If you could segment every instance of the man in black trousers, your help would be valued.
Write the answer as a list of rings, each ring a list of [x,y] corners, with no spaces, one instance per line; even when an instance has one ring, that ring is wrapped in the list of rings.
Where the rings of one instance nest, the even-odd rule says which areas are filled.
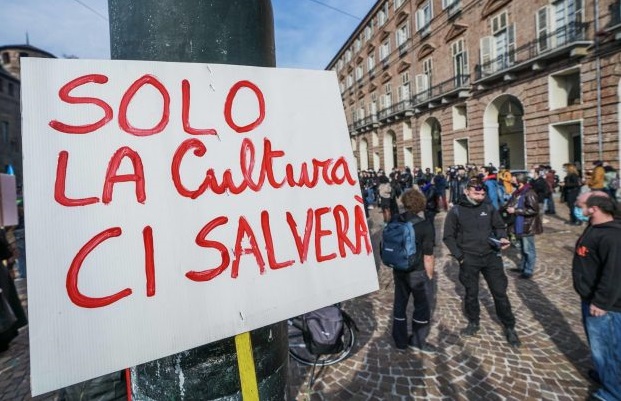
[[[464,302],[466,316],[469,324],[460,333],[465,336],[474,336],[479,330],[480,307],[478,298],[479,292],[479,277],[481,273],[486,281],[493,297],[497,314],[505,329],[504,333],[509,344],[514,347],[520,347],[520,341],[515,330],[515,320],[507,293],[508,280],[504,270],[500,251],[509,247],[510,243],[506,236],[505,225],[499,213],[491,204],[484,202],[486,191],[485,185],[477,178],[472,178],[468,182],[464,191],[464,195],[448,213],[445,220],[443,241],[451,253],[459,263],[459,278],[466,291]]]

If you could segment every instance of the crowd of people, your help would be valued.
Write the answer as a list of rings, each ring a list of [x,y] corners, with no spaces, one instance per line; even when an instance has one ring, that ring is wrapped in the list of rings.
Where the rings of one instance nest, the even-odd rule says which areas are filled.
[[[433,353],[438,349],[427,341],[432,317],[434,266],[434,249],[436,245],[435,218],[438,213],[447,212],[441,239],[459,266],[459,280],[465,289],[464,312],[467,322],[460,334],[466,337],[478,335],[480,328],[479,282],[482,275],[494,300],[496,314],[504,327],[505,338],[511,347],[521,347],[521,342],[516,331],[516,320],[507,293],[508,281],[501,253],[512,245],[520,251],[520,265],[516,268],[522,279],[531,279],[535,273],[536,259],[535,236],[544,232],[545,215],[557,215],[555,199],[567,205],[567,225],[587,225],[576,242],[572,265],[573,287],[580,297],[584,330],[591,350],[594,368],[588,375],[601,386],[591,395],[594,400],[621,400],[621,260],[621,213],[617,203],[620,193],[618,172],[607,163],[596,161],[589,170],[582,171],[579,165],[569,163],[563,166],[563,179],[548,165],[533,166],[530,170],[511,171],[493,166],[452,166],[446,169],[395,168],[390,172],[368,170],[359,172],[359,180],[367,214],[370,209],[379,208],[385,223],[396,217],[413,222],[416,228],[415,244],[422,256],[408,271],[394,271],[394,299],[392,337],[398,349],[412,348],[420,352]],[[15,277],[26,278],[26,264],[24,248],[23,208],[20,208],[20,225],[0,232],[0,353],[6,351],[20,328],[27,324],[27,318],[18,296],[14,281]],[[411,297],[414,305],[410,331],[406,311]]]
[[[387,175],[382,171],[363,171],[359,173],[361,189],[367,209],[380,208],[385,223],[395,218],[412,221],[420,235],[415,236],[416,248],[422,250],[423,257],[407,271],[392,271],[395,284],[392,335],[397,349],[411,348],[424,353],[434,353],[437,347],[427,342],[434,298],[430,283],[434,279],[435,214],[447,210],[443,231],[443,242],[459,265],[459,280],[465,290],[463,304],[467,325],[460,331],[463,337],[476,336],[480,329],[479,280],[483,276],[494,301],[496,313],[503,326],[508,344],[516,348],[522,345],[515,328],[516,321],[507,293],[508,281],[501,253],[512,245],[519,249],[521,263],[516,269],[522,279],[530,279],[535,273],[536,259],[535,236],[543,232],[546,215],[557,215],[555,198],[566,204],[568,217],[565,223],[578,226],[586,223],[586,228],[576,243],[572,266],[573,286],[581,299],[580,309],[594,367],[588,374],[600,386],[590,397],[594,400],[621,400],[621,265],[621,213],[617,203],[620,193],[618,172],[607,163],[595,161],[592,169],[583,172],[576,164],[569,163],[563,166],[563,180],[550,166],[538,165],[527,171],[512,171],[492,166],[452,166],[445,171],[426,169],[394,169]],[[413,303],[410,335],[408,331],[406,311],[410,297]],[[396,200],[400,197],[405,212],[401,213]]]

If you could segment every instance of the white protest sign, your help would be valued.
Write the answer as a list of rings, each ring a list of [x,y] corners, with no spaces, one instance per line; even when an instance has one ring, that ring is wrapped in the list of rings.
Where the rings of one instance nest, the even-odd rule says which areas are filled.
[[[24,174],[26,214],[32,391],[34,395],[142,363],[277,322],[316,308],[378,290],[376,269],[335,73],[221,65],[126,61],[63,60],[23,58],[22,71]]]

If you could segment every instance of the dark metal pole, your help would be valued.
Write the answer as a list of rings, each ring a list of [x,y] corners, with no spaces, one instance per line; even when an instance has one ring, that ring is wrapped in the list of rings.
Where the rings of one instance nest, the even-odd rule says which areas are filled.
[[[215,63],[275,67],[275,58],[272,7],[269,0],[109,0],[111,59]],[[241,400],[241,391],[234,338],[230,338],[135,367],[131,370],[134,400]],[[286,400],[288,351],[286,323],[278,323],[251,332],[251,336],[260,400]]]

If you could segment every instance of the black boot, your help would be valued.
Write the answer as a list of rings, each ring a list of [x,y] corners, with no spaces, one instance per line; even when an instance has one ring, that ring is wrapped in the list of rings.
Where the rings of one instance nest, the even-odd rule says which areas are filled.
[[[467,326],[463,329],[461,331],[461,335],[464,336],[468,337],[473,336],[479,331],[480,327],[478,322],[476,322],[470,321]]]
[[[511,346],[515,348],[520,347],[521,343],[514,328],[506,328],[505,331],[506,338],[508,342]]]

